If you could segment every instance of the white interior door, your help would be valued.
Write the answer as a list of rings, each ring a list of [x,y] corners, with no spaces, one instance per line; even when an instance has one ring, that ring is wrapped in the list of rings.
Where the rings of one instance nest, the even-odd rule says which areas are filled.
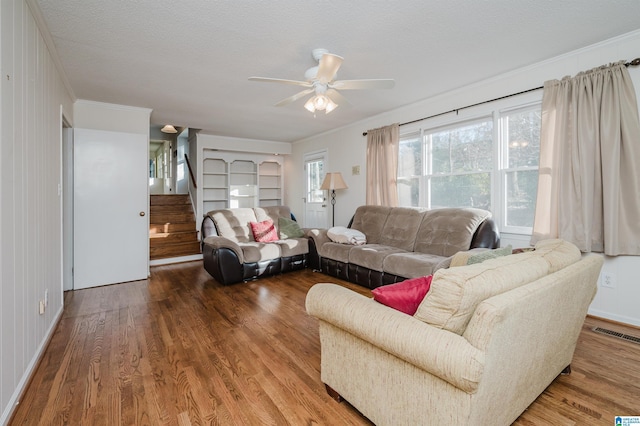
[[[148,142],[147,135],[83,129],[76,129],[74,135],[74,289],[78,289],[122,282],[144,279],[148,276],[149,245],[148,232]]]
[[[305,155],[304,175],[305,173],[305,209],[304,226],[311,228],[326,228],[328,223],[327,216],[327,206],[326,191],[320,189],[323,180],[325,175],[326,152],[321,152]]]

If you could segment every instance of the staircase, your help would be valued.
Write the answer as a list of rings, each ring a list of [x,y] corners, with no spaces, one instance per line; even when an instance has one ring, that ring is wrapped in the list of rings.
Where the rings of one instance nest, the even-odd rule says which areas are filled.
[[[150,259],[153,260],[201,254],[200,246],[196,229],[195,216],[188,195],[150,195]]]

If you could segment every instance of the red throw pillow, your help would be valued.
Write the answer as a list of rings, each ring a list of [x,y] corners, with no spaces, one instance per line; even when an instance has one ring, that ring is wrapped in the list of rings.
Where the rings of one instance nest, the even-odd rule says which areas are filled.
[[[254,238],[256,242],[269,242],[278,240],[278,235],[272,220],[268,219],[261,222],[250,222],[250,224]]]
[[[429,290],[433,276],[424,276],[403,281],[395,284],[387,285],[376,288],[372,291],[375,300],[380,303],[405,313],[409,315],[413,315]]]

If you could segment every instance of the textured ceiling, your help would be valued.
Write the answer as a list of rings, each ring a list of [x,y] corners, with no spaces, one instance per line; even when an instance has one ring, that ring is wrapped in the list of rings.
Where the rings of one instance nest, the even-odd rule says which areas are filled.
[[[153,109],[151,123],[200,128],[207,133],[237,137],[292,142],[390,110],[640,28],[640,1],[634,0],[439,0],[370,1],[222,0],[37,0],[49,29],[69,81],[77,98]],[[328,114],[311,114],[303,108],[304,98],[282,108],[272,105],[299,91],[301,87],[247,81],[250,75],[303,80],[305,70],[315,64],[310,54],[313,48],[324,48],[345,58],[338,79],[393,78],[397,84],[390,90],[341,92],[351,102]]]

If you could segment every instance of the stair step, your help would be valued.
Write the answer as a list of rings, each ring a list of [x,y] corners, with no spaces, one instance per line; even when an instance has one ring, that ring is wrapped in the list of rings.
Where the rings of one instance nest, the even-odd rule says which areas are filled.
[[[200,246],[199,242],[191,242],[187,243],[181,243],[164,245],[160,247],[150,247],[150,259],[152,260],[165,258],[185,256],[190,255],[199,254],[201,253]]]
[[[195,222],[187,222],[183,223],[150,223],[150,239],[154,234],[161,233],[167,233],[178,232],[191,231],[195,230]]]
[[[193,212],[190,204],[184,205],[186,204],[161,204],[159,205],[150,205],[150,214],[165,213],[180,213]]]
[[[158,247],[164,245],[168,245],[177,243],[194,242],[198,243],[197,231],[193,230],[194,231],[179,232],[159,233],[155,233],[150,235],[150,247]]]
[[[185,223],[189,222],[191,223],[195,223],[195,218],[194,213],[191,212],[187,213],[168,213],[150,214],[150,223],[155,224],[178,223]]]
[[[191,204],[190,197],[189,195],[150,195],[150,205],[155,206],[153,205],[182,204]]]

